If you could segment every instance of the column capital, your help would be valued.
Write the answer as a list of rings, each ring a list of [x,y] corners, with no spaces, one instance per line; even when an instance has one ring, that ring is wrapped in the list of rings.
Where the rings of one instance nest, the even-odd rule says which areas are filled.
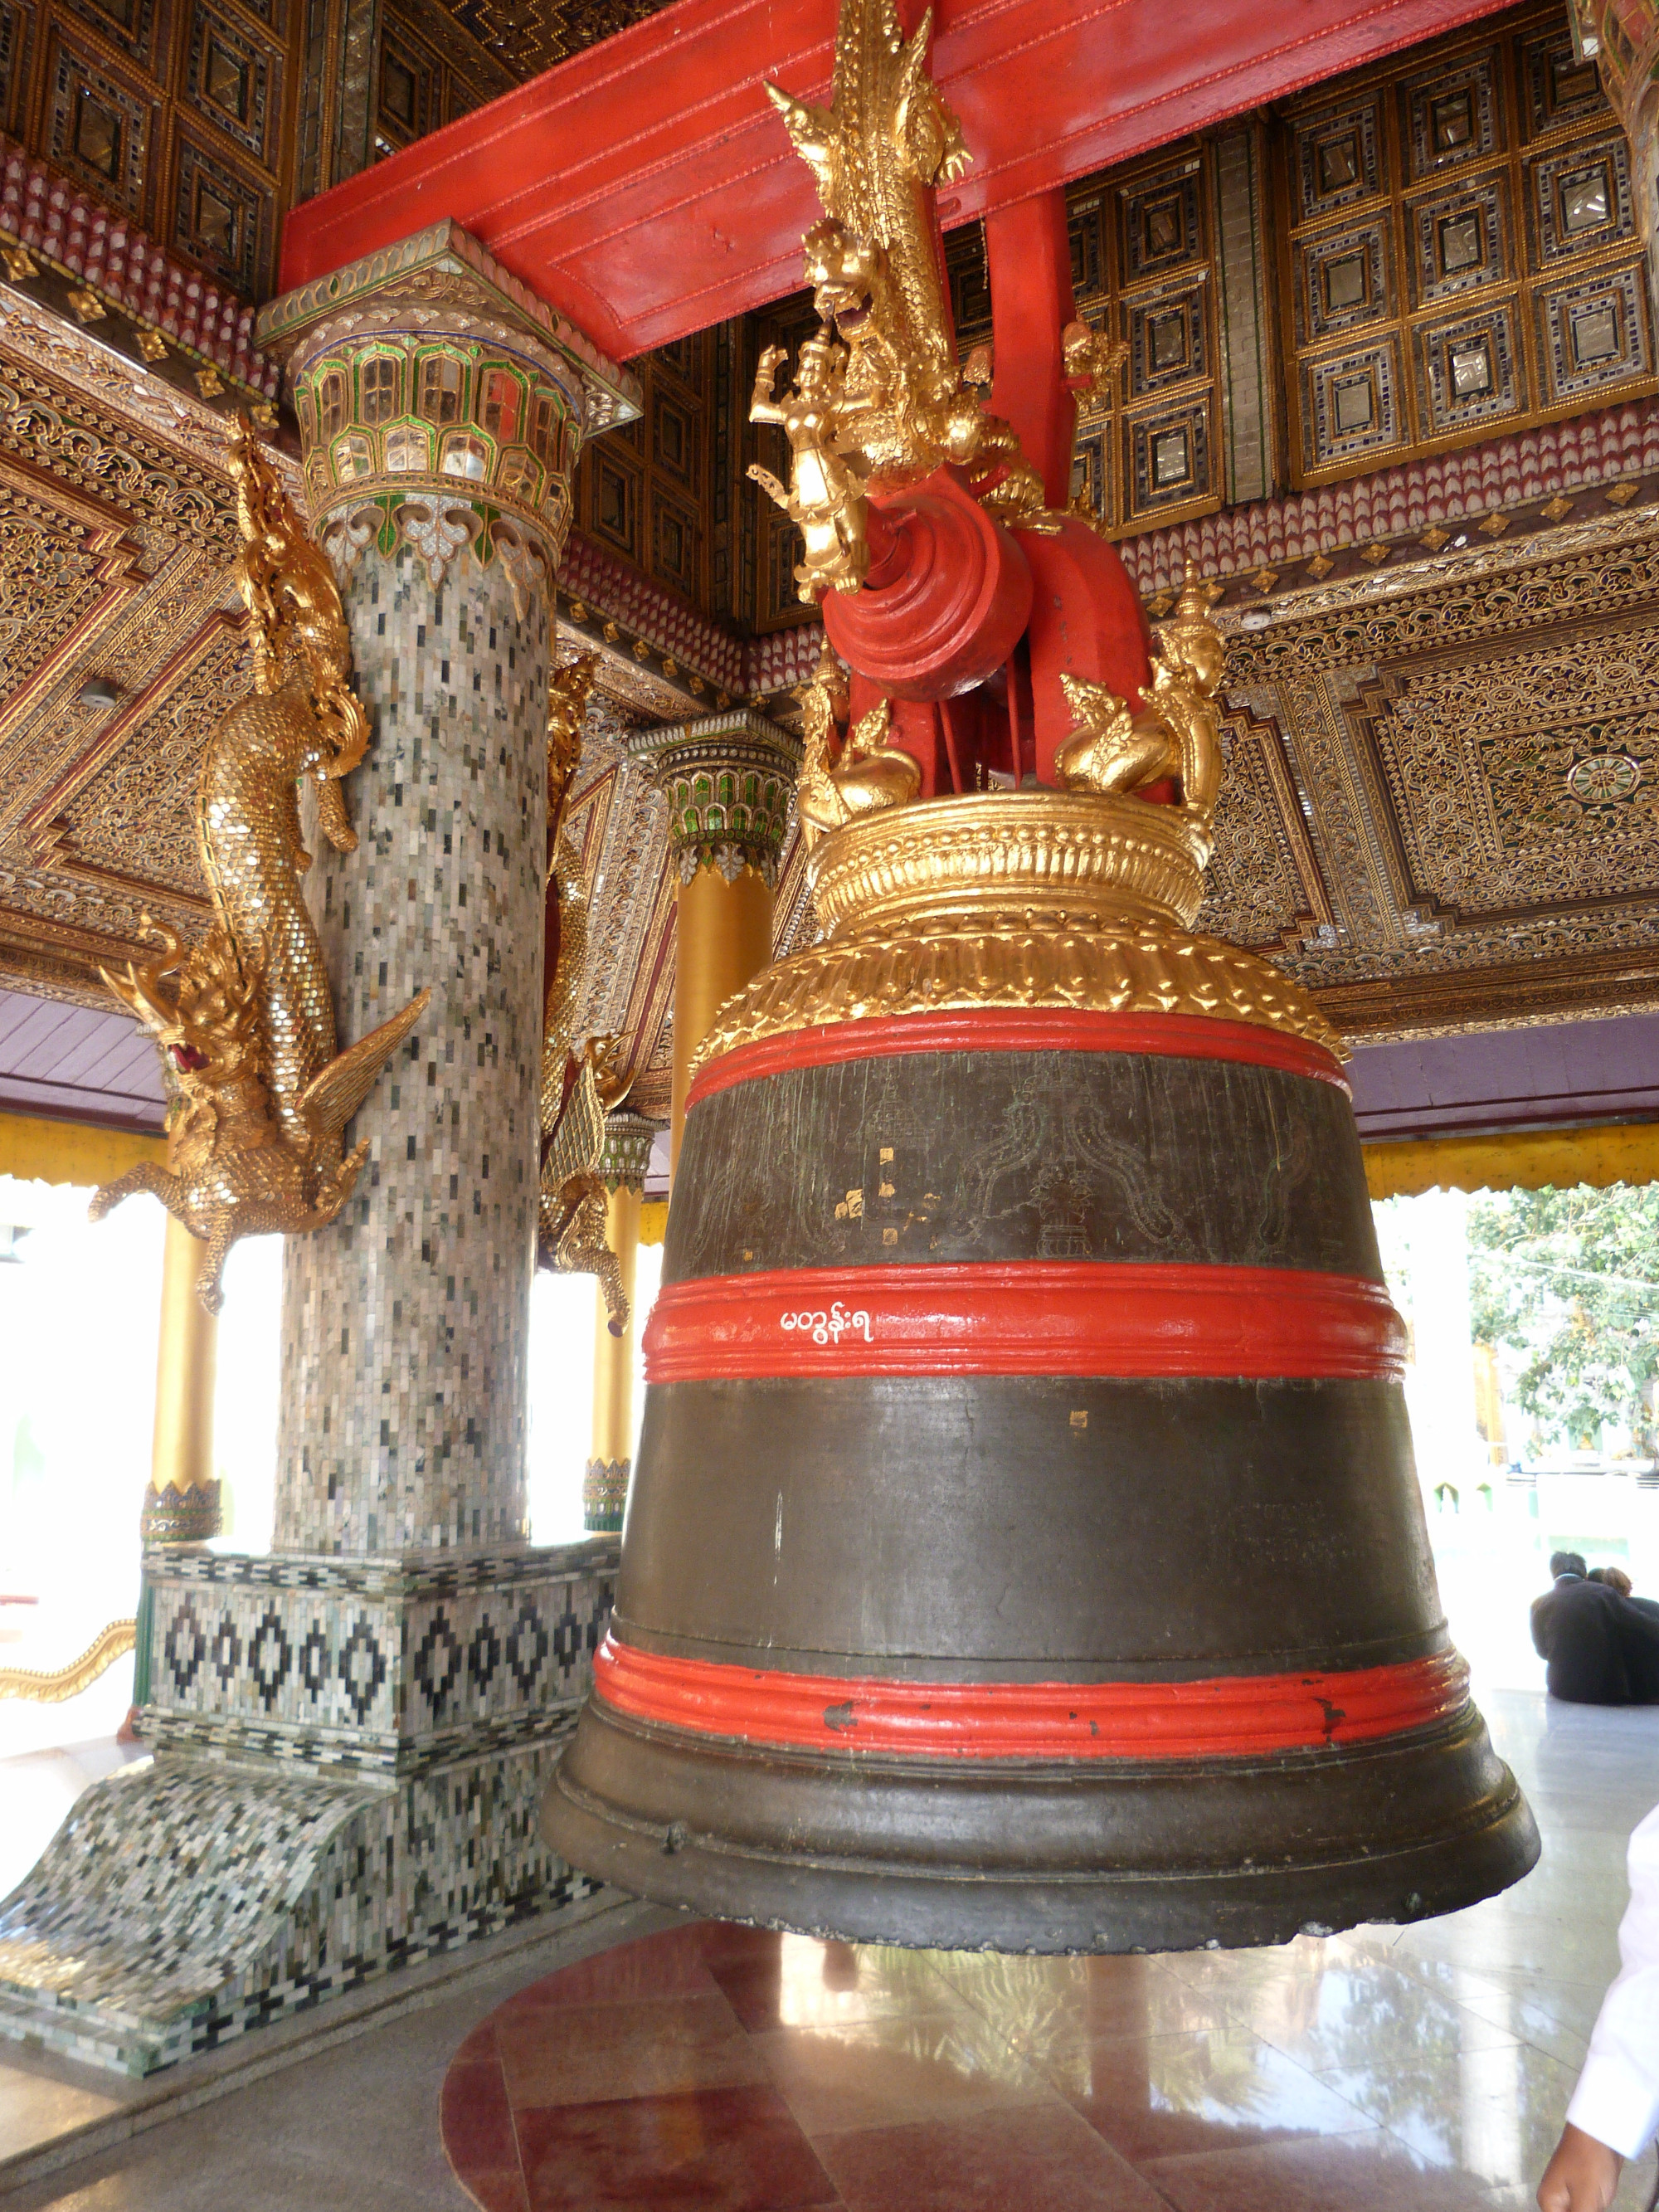
[[[520,599],[539,568],[550,588],[569,521],[571,483],[584,437],[636,417],[642,404],[639,381],[535,295],[455,222],[446,220],[267,303],[257,318],[257,343],[286,366],[299,420],[312,524],[338,569],[347,574],[370,544],[389,557],[407,540],[422,554],[435,587],[453,556],[468,544],[484,562],[499,552]]]
[[[659,1125],[623,1109],[605,1117],[605,1144],[597,1170],[609,1189],[626,1188],[642,1194],[653,1141],[659,1131]]]
[[[630,751],[641,761],[669,801],[669,838],[683,882],[689,882],[701,866],[715,866],[731,882],[748,865],[773,885],[790,817],[790,802],[801,757],[799,739],[753,709],[738,708],[675,725],[633,732],[628,740]]]

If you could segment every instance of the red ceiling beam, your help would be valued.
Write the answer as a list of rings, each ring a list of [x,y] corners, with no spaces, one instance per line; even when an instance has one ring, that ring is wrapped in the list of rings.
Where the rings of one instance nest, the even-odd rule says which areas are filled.
[[[836,0],[682,0],[290,213],[284,233],[281,283],[294,288],[447,216],[465,225],[507,267],[612,354],[624,358],[798,289],[800,236],[818,212],[810,179],[760,88],[763,76],[807,98],[828,98]],[[1495,0],[1210,0],[1180,9],[1167,0],[939,0],[933,70],[962,120],[975,165],[941,205],[947,225],[971,218],[1161,145],[1266,101],[1495,11]]]

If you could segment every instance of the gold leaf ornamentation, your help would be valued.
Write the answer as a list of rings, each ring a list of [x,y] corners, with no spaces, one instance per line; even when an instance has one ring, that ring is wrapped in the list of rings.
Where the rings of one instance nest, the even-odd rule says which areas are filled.
[[[241,542],[235,577],[248,611],[255,692],[224,714],[210,744],[198,789],[197,834],[215,919],[202,944],[188,950],[171,929],[150,924],[161,954],[105,982],[156,1036],[174,1103],[167,1169],[144,1163],[94,1194],[93,1219],[139,1190],[155,1194],[207,1247],[198,1294],[210,1313],[222,1305],[221,1273],[231,1243],[244,1234],[313,1230],[334,1221],[349,1197],[368,1150],[368,1138],[344,1156],[341,1136],[394,1048],[414,1028],[430,998],[424,990],[403,1011],[343,1052],[337,1052],[331,988],[313,924],[302,896],[295,783],[304,775],[317,781],[319,827],[339,851],[356,848],[340,787],[369,742],[367,714],[349,689],[350,642],[334,576],[244,419],[231,446]]]

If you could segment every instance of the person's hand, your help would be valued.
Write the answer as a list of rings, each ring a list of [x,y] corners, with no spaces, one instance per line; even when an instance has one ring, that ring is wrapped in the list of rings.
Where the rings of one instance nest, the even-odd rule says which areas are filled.
[[[1621,2155],[1569,2122],[1539,2186],[1536,2198],[1541,2212],[1607,2212],[1613,2201],[1623,2162]]]

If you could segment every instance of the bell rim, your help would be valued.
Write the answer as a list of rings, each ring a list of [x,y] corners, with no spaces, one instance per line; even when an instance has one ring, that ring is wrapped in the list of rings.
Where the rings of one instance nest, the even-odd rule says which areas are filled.
[[[554,1773],[540,1818],[544,1840],[582,1871],[663,1905],[832,1939],[910,1947],[1073,1954],[1254,1948],[1370,1923],[1396,1924],[1440,1916],[1497,1893],[1530,1872],[1542,1850],[1535,1823],[1513,1774],[1495,1757],[1480,1714],[1470,1705],[1454,1721],[1370,1743],[1275,1757],[1135,1763],[985,1762],[998,1771],[964,1778],[958,1765],[848,1753],[746,1755],[742,1747],[674,1742],[672,1730],[599,1716],[589,1704]],[[827,1783],[848,1835],[915,1834],[917,1807],[941,1823],[955,1805],[995,1797],[1000,1846],[1020,1862],[988,1866],[981,1837],[959,1838],[979,1856],[948,1864],[832,1850],[833,1826],[813,1817]],[[689,1776],[715,1790],[763,1773],[790,1806],[769,1840],[758,1836],[751,1805],[747,1834],[698,1826],[683,1793]],[[1365,1790],[1396,1787],[1383,1765],[1437,1759],[1445,1802],[1430,1808],[1423,1830],[1370,1850],[1359,1840],[1381,1825]],[[1263,1778],[1285,1784],[1290,1820],[1305,1833],[1310,1781],[1323,1771],[1328,1808],[1345,1798],[1347,1838],[1298,1856],[1273,1851],[1261,1798]],[[1143,1820],[1150,1787],[1154,1801],[1168,1793],[1170,1838],[1181,1837],[1188,1864],[1100,1865],[1101,1838]],[[1032,1837],[1054,1838],[1058,1813],[1094,1844],[1094,1859],[1033,1863]],[[1191,1839],[1216,1810],[1193,1803],[1195,1784],[1220,1805],[1215,1857],[1196,1863]],[[1250,1790],[1251,1824],[1227,1838],[1225,1799],[1236,1784]],[[594,1751],[613,1774],[609,1795],[578,1771]],[[678,1818],[645,1801],[653,1788],[679,1797]],[[1158,1843],[1140,1827],[1141,1859],[1155,1859]],[[615,1782],[635,1784],[623,1804]]]

